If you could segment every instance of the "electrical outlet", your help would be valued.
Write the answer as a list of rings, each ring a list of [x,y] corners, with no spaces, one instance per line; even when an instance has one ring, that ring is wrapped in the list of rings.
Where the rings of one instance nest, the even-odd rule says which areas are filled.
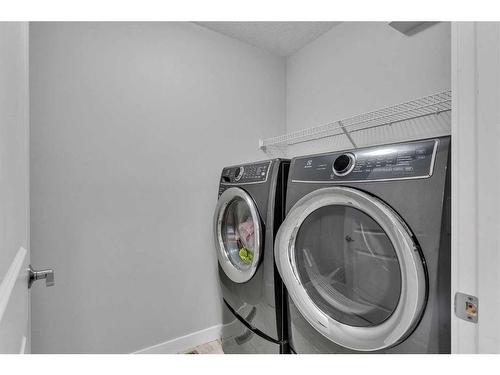
[[[478,298],[474,296],[458,292],[455,295],[455,315],[459,318],[469,322],[476,323],[478,322],[478,315],[479,311],[478,310],[479,305],[478,304]]]

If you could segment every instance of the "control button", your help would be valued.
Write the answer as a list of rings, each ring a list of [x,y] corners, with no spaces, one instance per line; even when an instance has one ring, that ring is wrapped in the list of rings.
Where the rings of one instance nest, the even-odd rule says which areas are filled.
[[[425,155],[426,153],[426,149],[417,149],[416,151],[416,155]]]
[[[243,176],[244,168],[242,167],[238,167],[240,168],[236,168],[235,173],[235,181],[239,181],[242,177]]]
[[[400,150],[397,155],[399,157],[413,157],[415,154],[415,150]]]
[[[344,176],[350,173],[354,167],[355,165],[355,156],[350,153],[346,153],[348,154],[343,154],[337,157],[334,162],[333,165],[332,170],[333,168],[333,173],[337,176]]]

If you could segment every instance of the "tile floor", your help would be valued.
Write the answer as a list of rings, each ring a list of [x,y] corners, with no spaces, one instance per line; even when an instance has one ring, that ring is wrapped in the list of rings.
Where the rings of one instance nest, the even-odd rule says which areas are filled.
[[[209,342],[198,346],[186,352],[185,354],[224,354],[221,344],[219,340],[214,340],[216,341]]]

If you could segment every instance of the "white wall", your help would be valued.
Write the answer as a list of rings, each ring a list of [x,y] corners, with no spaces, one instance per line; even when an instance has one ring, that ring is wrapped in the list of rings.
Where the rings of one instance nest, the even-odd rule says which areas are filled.
[[[29,339],[28,315],[29,301],[27,293],[26,270],[29,263],[29,254],[23,249],[29,249],[28,223],[29,198],[28,191],[28,141],[29,119],[28,70],[28,30],[26,22],[0,22],[0,353],[19,353],[23,348],[24,339]],[[29,352],[29,340],[24,348]],[[12,278],[10,282],[9,274]]]
[[[498,104],[500,100],[500,22],[453,23],[453,57],[452,62],[453,104],[452,173],[452,215],[453,240],[452,253],[452,297],[457,291],[479,297],[478,320],[477,325],[452,316],[452,350],[456,353],[500,353],[500,323],[498,318],[500,311],[500,276],[498,271],[500,267],[500,215],[500,201],[498,193],[500,189],[500,172],[498,166],[500,162],[500,110]]]
[[[283,59],[189,23],[34,23],[30,26],[31,140],[31,234],[33,263],[39,267],[50,266],[56,270],[56,286],[41,293],[33,292],[33,352],[75,353],[98,352],[131,352],[220,324],[221,316],[216,267],[211,230],[213,209],[216,203],[219,172],[223,166],[267,157],[256,149],[259,138],[285,132],[285,67]]]
[[[439,92],[450,88],[450,23],[439,23],[409,38],[383,22],[345,22],[335,27],[287,59],[287,132],[328,123]],[[381,142],[394,141],[449,133],[450,125],[449,113],[436,118],[428,118],[417,121],[411,126],[400,124],[396,126],[378,128],[374,131],[360,132],[353,135],[358,146]],[[311,153],[341,148],[352,148],[345,137],[291,147],[291,155]]]
[[[220,167],[237,162],[266,158],[256,147],[258,139],[330,122],[450,88],[450,23],[440,23],[409,38],[383,23],[349,22],[340,24],[292,56],[285,60],[190,23],[31,23],[30,39],[31,65],[32,256],[37,267],[55,267],[57,287],[33,295],[33,352],[131,352],[220,324],[216,263],[212,250],[211,222]],[[400,125],[355,135],[358,145],[449,133],[450,116],[446,114],[416,122],[416,126]],[[290,155],[351,147],[343,138],[293,147]]]

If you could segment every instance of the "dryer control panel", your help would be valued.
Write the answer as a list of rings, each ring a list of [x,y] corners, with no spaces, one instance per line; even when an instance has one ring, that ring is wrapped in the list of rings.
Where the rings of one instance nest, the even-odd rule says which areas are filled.
[[[267,161],[237,166],[227,167],[223,169],[220,182],[223,184],[233,184],[237,185],[263,182],[267,181],[271,161]]]
[[[436,139],[364,148],[347,151],[295,158],[291,171],[291,182],[349,182],[424,178],[432,176],[435,156],[439,140]]]

